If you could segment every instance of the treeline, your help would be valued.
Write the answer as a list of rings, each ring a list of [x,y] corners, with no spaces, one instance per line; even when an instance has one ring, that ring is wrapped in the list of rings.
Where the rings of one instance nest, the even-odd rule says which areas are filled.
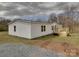
[[[8,31],[8,23],[12,21],[8,19],[0,19],[0,31]]]
[[[63,15],[58,14],[60,15],[51,14],[49,18],[49,22],[55,22],[62,25],[64,27],[70,28],[69,29],[69,31],[70,33],[77,32],[78,34],[79,30],[79,18],[76,19],[75,17],[67,15],[66,13],[63,13]],[[70,13],[69,12],[69,14],[70,14]]]
[[[72,33],[75,32],[79,33],[79,11],[77,10],[77,6],[65,6],[64,12],[60,14],[56,15],[57,14],[50,14],[50,16],[49,21],[52,22],[58,22],[58,23],[63,25],[63,27],[68,27],[70,32]]]
[[[69,28],[69,32],[73,33],[74,32],[79,32],[79,23],[76,19],[75,21],[74,18],[67,16],[59,16],[59,23],[63,25],[63,27],[68,27]]]

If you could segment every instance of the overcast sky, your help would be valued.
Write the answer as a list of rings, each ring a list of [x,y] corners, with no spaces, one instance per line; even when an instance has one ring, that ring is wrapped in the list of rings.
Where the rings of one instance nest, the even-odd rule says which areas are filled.
[[[64,2],[65,3],[61,2],[63,3],[57,2],[16,2],[18,3],[14,2],[3,2],[5,3],[0,3],[0,16],[15,16],[15,17],[19,16],[32,15],[44,14],[47,15],[54,12],[55,13],[61,13],[62,11],[63,9],[64,11],[64,7],[68,5],[70,5],[79,6],[79,3],[73,3],[75,2],[70,3]]]

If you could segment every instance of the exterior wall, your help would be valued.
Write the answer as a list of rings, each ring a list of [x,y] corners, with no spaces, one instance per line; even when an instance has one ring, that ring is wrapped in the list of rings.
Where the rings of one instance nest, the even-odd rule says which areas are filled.
[[[31,28],[31,34],[32,38],[34,38],[46,35],[53,33],[52,27],[50,27],[54,24],[44,23],[46,24],[42,23],[32,23]],[[45,25],[46,27],[46,31],[45,32],[41,32],[41,25]]]
[[[29,23],[19,22],[15,22],[11,24],[9,24],[9,35],[12,35],[22,37],[31,39],[31,24]],[[14,32],[14,25],[16,25],[16,32]]]
[[[9,35],[12,35],[26,38],[30,39],[42,36],[47,35],[53,33],[53,32],[52,28],[53,24],[45,23],[31,23],[33,24],[29,23],[24,22],[26,23],[22,22],[18,22],[20,21],[16,22],[15,22],[11,24],[9,24],[9,28],[8,26],[9,32],[8,31]],[[41,31],[41,26],[44,25],[46,26],[46,31],[44,32]],[[14,26],[16,26],[16,32],[14,32]]]

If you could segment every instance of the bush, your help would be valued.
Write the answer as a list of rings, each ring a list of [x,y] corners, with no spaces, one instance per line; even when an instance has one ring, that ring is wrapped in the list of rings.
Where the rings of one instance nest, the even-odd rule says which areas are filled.
[[[8,23],[11,21],[9,20],[0,20],[0,31],[8,31]]]

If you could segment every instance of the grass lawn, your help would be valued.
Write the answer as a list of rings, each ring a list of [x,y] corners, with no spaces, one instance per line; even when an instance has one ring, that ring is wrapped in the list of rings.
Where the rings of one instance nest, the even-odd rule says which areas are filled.
[[[32,44],[41,43],[43,41],[58,42],[67,42],[73,44],[77,46],[79,46],[79,33],[74,33],[69,37],[62,37],[50,35],[44,36],[30,40],[30,39],[23,38],[19,37],[13,36],[8,35],[8,32],[0,32],[0,43],[9,43],[7,42],[12,43],[12,42],[15,43],[21,43]]]
[[[6,43],[14,43],[18,44],[19,43],[26,44],[35,45],[47,48],[51,49],[55,49],[56,51],[56,49],[62,51],[63,50],[61,46],[61,43],[66,42],[69,44],[73,44],[71,45],[74,46],[78,48],[79,48],[79,33],[73,33],[71,36],[67,37],[62,37],[50,35],[44,36],[30,40],[31,39],[22,38],[14,36],[12,36],[8,35],[8,32],[0,32],[0,42],[1,44]],[[78,51],[79,51],[79,50],[78,49]]]

